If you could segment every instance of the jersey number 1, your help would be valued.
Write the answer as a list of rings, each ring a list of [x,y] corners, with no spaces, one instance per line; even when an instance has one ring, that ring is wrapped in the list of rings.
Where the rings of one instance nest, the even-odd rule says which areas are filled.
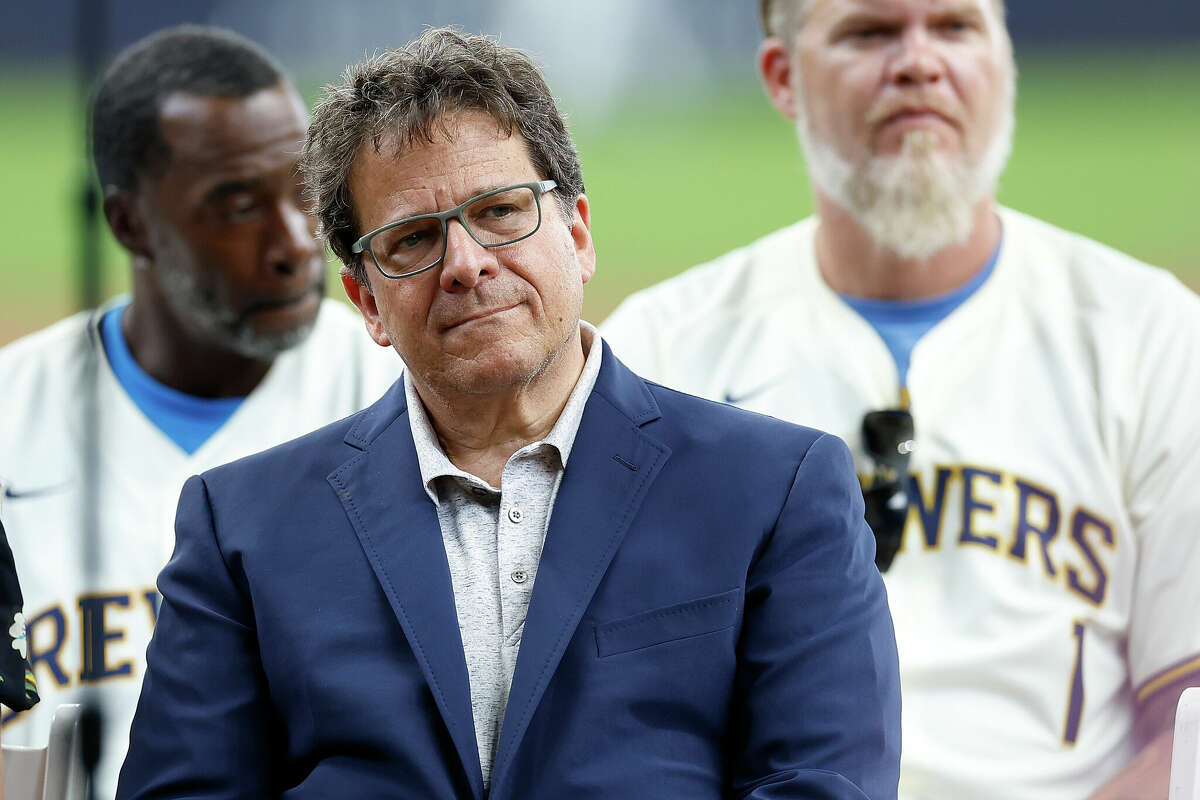
[[[1070,690],[1063,736],[1063,743],[1069,745],[1074,745],[1077,739],[1080,726],[1084,702],[1083,661],[1083,644],[1085,627],[1081,622],[1075,621],[1073,629],[1073,635],[1076,641],[1075,646],[1075,662],[1071,678]]]

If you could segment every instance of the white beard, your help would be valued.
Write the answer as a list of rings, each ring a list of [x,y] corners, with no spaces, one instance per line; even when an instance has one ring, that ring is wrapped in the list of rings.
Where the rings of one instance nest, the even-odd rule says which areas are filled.
[[[256,331],[250,321],[231,309],[225,297],[216,289],[202,285],[192,272],[179,268],[171,260],[158,264],[158,278],[168,303],[179,317],[187,319],[212,342],[245,357],[266,361],[303,342],[315,326],[316,318],[302,322],[290,328],[268,333]],[[325,294],[323,281],[320,294]]]
[[[798,119],[796,128],[813,185],[855,219],[878,245],[905,259],[924,260],[949,246],[966,241],[972,229],[975,206],[994,190],[1010,155],[1015,122],[1010,101],[1002,112],[1001,125],[978,163],[970,164],[965,157],[939,152],[935,135],[928,131],[912,131],[906,134],[898,155],[872,156],[860,167],[844,159],[831,145],[811,135],[803,115]]]

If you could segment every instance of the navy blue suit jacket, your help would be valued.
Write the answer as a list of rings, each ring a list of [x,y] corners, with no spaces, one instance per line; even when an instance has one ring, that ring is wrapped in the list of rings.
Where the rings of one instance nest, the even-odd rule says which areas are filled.
[[[900,746],[900,695],[894,633],[851,458],[838,438],[649,384],[630,372],[605,348],[601,373],[585,410],[556,501],[531,599],[494,766],[491,799],[895,798]],[[118,798],[477,798],[484,796],[453,590],[435,508],[422,488],[401,382],[372,407],[312,434],[189,480],[179,501],[176,550],[159,579],[162,602]]]

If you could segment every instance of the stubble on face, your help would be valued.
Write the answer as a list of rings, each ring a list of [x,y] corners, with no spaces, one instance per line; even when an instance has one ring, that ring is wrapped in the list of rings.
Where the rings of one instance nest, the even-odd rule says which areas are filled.
[[[163,305],[190,336],[209,347],[264,362],[303,342],[314,328],[325,286],[325,261],[311,220],[297,199],[296,159],[303,140],[307,114],[302,101],[290,86],[283,83],[242,97],[213,97],[180,93],[167,97],[160,112],[160,129],[172,155],[167,170],[139,193],[140,216],[145,220],[154,258],[147,265]],[[295,223],[298,215],[307,222],[303,234]],[[281,229],[276,214],[290,221]]]
[[[288,327],[266,331],[256,329],[252,313],[236,310],[231,299],[218,284],[202,281],[197,271],[180,265],[173,259],[161,259],[153,266],[165,300],[177,318],[184,320],[204,340],[224,349],[253,360],[268,361],[305,341],[316,325],[317,315]],[[324,297],[325,285],[323,275],[313,290]]]
[[[417,385],[441,397],[503,393],[553,379],[566,348],[578,342],[583,283],[579,259],[553,194],[541,198],[542,225],[531,238],[488,250],[473,242],[457,222],[451,222],[446,261],[429,272],[397,280],[385,279],[376,271],[369,274],[370,286],[385,337],[404,359]],[[380,150],[365,146],[352,167],[351,184],[367,229],[406,216],[453,207],[475,193],[537,178],[520,137],[503,134],[491,116],[468,110],[447,118],[443,136],[407,149],[386,141]],[[447,273],[464,275],[465,285],[451,280]]]

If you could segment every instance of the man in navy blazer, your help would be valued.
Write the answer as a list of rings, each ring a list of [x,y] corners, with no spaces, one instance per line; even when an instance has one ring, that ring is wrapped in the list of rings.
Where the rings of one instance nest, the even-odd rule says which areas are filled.
[[[176,551],[158,582],[163,597],[118,798],[895,798],[900,748],[898,667],[891,621],[849,453],[834,437],[645,383],[621,364],[580,315],[583,287],[596,267],[578,158],[548,89],[528,57],[489,40],[442,29],[352,67],[315,110],[304,158],[304,171],[326,237],[345,265],[342,281],[376,343],[396,348],[408,367],[404,379],[367,410],[285,445],[190,479],[179,502]]]

